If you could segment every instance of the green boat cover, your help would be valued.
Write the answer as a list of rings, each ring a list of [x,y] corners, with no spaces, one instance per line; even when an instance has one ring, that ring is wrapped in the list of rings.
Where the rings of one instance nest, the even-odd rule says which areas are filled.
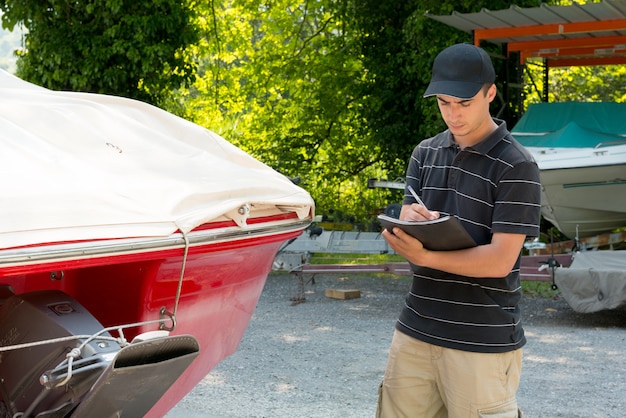
[[[570,147],[579,148],[600,146],[626,142],[626,103],[602,102],[558,102],[556,103],[539,103],[530,105],[528,109],[512,130],[514,137],[526,147]]]

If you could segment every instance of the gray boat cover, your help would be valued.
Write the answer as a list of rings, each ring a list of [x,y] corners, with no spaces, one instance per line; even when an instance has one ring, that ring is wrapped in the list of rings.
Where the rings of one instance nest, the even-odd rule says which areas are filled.
[[[555,282],[564,298],[575,311],[583,313],[589,313],[626,307],[626,251],[590,251],[576,253],[569,268],[556,268],[555,273]]]
[[[314,206],[311,196],[284,176],[236,147],[215,133],[156,107],[134,100],[98,94],[53,91],[30,84],[0,69],[0,133],[2,189],[3,203],[0,207],[0,249],[56,242],[142,237],[165,237],[179,230],[185,232],[210,221],[233,220],[241,227],[245,227],[247,217],[274,215],[294,210],[301,220],[309,217]]]

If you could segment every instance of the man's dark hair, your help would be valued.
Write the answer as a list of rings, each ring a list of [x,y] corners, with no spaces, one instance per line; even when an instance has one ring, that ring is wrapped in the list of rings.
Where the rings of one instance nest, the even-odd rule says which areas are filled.
[[[485,83],[482,88],[483,96],[486,97],[490,88],[494,83]]]

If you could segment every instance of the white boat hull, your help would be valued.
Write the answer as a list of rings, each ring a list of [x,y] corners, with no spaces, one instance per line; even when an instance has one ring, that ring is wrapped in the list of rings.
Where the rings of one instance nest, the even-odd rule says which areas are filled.
[[[562,148],[556,149],[529,148],[535,157],[540,169],[542,188],[542,216],[569,238],[582,238],[608,232],[620,227],[626,226],[626,145],[601,148],[571,149]]]

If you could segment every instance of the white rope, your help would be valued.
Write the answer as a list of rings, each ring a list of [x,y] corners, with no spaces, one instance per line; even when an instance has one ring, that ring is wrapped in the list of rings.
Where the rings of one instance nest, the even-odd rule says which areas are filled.
[[[183,236],[185,242],[185,246],[180,275],[175,298],[175,302],[173,314],[174,318],[174,322],[176,316],[179,303],[182,291],[182,287],[186,266],[187,259],[190,245],[189,239],[186,232],[179,228]]]
[[[71,379],[73,372],[72,366],[73,362],[73,360],[78,358],[81,354],[81,349],[77,348],[73,348],[66,356],[68,366],[67,369],[67,374],[64,380],[56,384],[56,388],[64,385]]]
[[[128,342],[123,338],[117,338],[110,336],[101,336],[102,333],[115,330],[119,332],[122,336],[121,330],[127,328],[135,327],[157,323],[162,323],[164,319],[157,319],[122,325],[119,325],[105,328],[94,334],[88,335],[74,335],[32,342],[0,347],[0,352],[20,349],[61,342],[86,339],[79,347],[80,350],[88,343],[94,340],[101,340],[114,341],[123,346],[128,345]]]

